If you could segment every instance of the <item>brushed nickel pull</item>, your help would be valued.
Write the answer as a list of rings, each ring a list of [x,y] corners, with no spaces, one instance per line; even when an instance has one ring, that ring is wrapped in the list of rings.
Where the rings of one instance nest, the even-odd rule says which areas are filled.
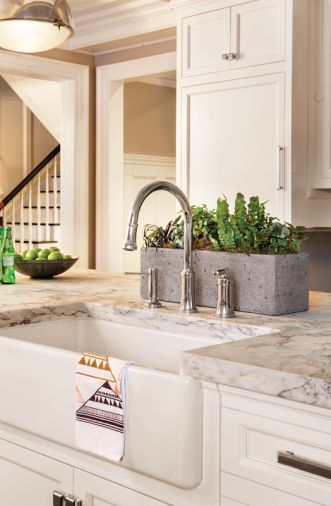
[[[63,506],[63,502],[64,496],[61,492],[55,491],[53,493],[53,506]]]
[[[277,191],[283,189],[283,187],[281,183],[281,170],[282,168],[281,157],[282,159],[281,155],[284,151],[284,147],[280,146],[278,146],[276,147],[277,151],[277,157],[276,161],[277,167],[277,182],[276,189]]]
[[[232,52],[231,52],[229,53],[228,54],[228,60],[231,61],[237,59],[237,54]]]
[[[222,60],[229,60],[229,56],[228,53],[224,53],[226,54],[222,54]]]
[[[279,452],[277,460],[278,463],[284,465],[312,474],[323,477],[324,478],[331,479],[331,467],[320,463],[297,456],[293,452],[287,451],[285,452]]]

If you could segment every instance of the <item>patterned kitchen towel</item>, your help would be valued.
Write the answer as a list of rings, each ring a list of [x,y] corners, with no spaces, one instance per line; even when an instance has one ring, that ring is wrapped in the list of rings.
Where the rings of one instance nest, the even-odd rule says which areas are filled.
[[[108,357],[84,353],[77,364],[76,375],[76,438],[77,446],[85,450],[107,458],[116,462],[121,461],[124,455],[125,429],[125,388],[127,369],[130,362]]]

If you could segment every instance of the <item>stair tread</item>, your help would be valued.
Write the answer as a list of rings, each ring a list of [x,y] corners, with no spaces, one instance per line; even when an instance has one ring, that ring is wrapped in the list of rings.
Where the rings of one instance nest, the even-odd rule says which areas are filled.
[[[46,190],[40,190],[40,193],[47,193]],[[55,193],[54,190],[48,190],[48,193]],[[59,190],[58,189],[56,193],[60,194],[62,192]]]
[[[61,209],[61,207],[59,206],[53,207],[55,206],[49,206],[48,209]],[[32,205],[34,206],[31,206],[32,209],[38,209],[38,206]],[[40,209],[45,209],[48,207],[44,206],[40,206]],[[24,209],[29,209],[29,206],[23,206]]]
[[[42,240],[38,241],[31,241],[32,244],[54,244],[59,242],[55,240],[53,241]],[[22,242],[26,244],[28,244],[31,242],[27,240],[23,240]],[[18,238],[17,240],[16,238],[15,243],[21,243],[21,242]]]
[[[58,223],[49,223],[48,225],[51,226],[59,226],[62,224]],[[41,225],[46,226],[47,224],[45,222],[41,222],[39,225]],[[36,226],[39,224],[36,222],[32,222],[31,224],[35,226]],[[13,223],[11,221],[7,221],[7,224],[12,225]],[[17,225],[21,225],[21,223],[19,222],[15,222],[15,226]],[[28,222],[24,222],[24,226],[28,226],[29,224]]]

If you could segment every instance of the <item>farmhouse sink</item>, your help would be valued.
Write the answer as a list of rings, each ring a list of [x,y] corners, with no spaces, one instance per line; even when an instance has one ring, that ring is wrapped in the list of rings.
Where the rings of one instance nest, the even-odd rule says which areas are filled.
[[[222,341],[214,337],[200,337],[198,327],[190,332],[184,325],[182,334],[128,324],[128,317],[121,323],[88,317],[78,318],[71,317],[0,329],[0,396],[1,400],[0,421],[61,444],[75,448],[75,370],[78,359],[82,351],[130,360],[136,363],[128,369],[127,395],[128,403],[125,457],[120,465],[182,488],[192,488],[198,485],[202,478],[203,392],[200,381],[178,375],[181,351],[217,344]],[[223,341],[265,333],[267,329],[259,329],[239,333],[236,325]],[[200,335],[209,334],[201,329]]]

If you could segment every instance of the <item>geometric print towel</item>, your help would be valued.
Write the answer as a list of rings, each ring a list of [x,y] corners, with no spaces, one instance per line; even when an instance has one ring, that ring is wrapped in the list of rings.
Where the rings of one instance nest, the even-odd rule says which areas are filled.
[[[130,362],[108,357],[84,353],[77,364],[76,375],[76,442],[78,447],[116,462],[121,461],[124,455],[125,431],[125,389],[127,369]]]

